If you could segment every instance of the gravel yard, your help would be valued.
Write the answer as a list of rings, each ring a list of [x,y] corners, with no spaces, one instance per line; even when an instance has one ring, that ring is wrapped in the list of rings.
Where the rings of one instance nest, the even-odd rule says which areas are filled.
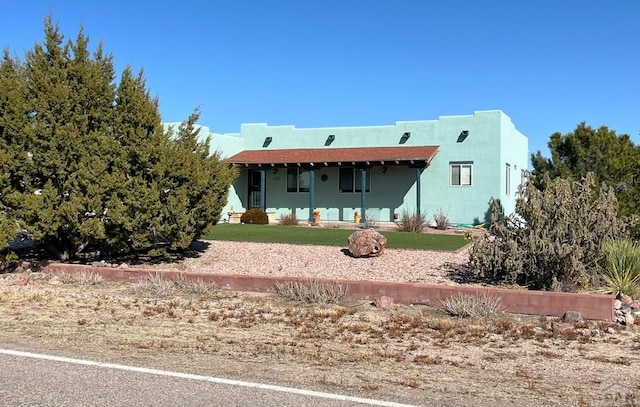
[[[468,262],[468,245],[455,252],[386,249],[380,257],[358,258],[351,257],[347,246],[341,247],[264,243],[231,242],[227,241],[202,241],[203,250],[200,256],[185,259],[176,263],[167,263],[155,266],[157,268],[196,272],[208,272],[222,274],[237,274],[284,277],[293,276],[355,280],[366,280],[445,284],[452,285],[457,283],[452,280],[451,274],[454,269]]]

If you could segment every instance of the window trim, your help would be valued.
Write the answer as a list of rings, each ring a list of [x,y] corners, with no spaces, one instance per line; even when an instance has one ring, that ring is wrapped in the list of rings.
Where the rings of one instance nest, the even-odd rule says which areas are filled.
[[[309,173],[310,176],[310,170],[298,167],[294,168],[287,168],[286,180],[285,185],[285,189],[286,193],[291,194],[299,194],[303,193],[308,194],[310,191],[310,187],[305,190],[301,190],[301,176],[303,172]],[[294,170],[296,171],[295,175],[296,181],[295,191],[291,191],[289,187],[289,172]]]
[[[361,175],[359,176],[358,174],[361,168],[353,167],[340,167],[338,173],[338,186],[337,184],[339,194],[362,194],[362,189],[358,190],[357,180],[360,178],[360,189],[361,187]],[[351,185],[352,189],[343,191],[341,188],[341,172],[344,170],[351,170]],[[371,175],[372,173],[371,168],[365,168],[367,175],[366,177],[365,194],[370,194],[372,187]]]
[[[466,161],[464,162],[450,162],[449,169],[449,185],[452,187],[473,187],[473,161]],[[464,168],[469,168],[469,184],[463,184],[462,169]],[[458,183],[456,184],[452,181],[454,181],[453,170],[455,166],[459,169],[458,174]]]
[[[507,196],[511,195],[511,178],[510,174],[511,170],[511,166],[508,162],[505,165],[505,179],[506,183],[505,188],[505,193]]]

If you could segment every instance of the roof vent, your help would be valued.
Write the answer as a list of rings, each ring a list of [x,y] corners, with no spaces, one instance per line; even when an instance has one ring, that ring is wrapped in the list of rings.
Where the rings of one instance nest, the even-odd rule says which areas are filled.
[[[331,145],[335,139],[335,135],[331,134],[333,135],[329,135],[324,145],[327,146]]]
[[[469,131],[467,130],[462,130],[458,137],[457,141],[458,143],[462,142],[468,137],[469,133]]]

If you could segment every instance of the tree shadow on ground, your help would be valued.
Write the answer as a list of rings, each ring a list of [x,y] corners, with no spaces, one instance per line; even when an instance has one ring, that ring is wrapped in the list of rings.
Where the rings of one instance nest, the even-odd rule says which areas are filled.
[[[208,250],[211,245],[211,242],[202,240],[195,240],[185,251],[171,251],[159,256],[151,256],[145,253],[135,253],[124,256],[119,256],[111,258],[100,258],[101,261],[113,263],[126,263],[130,265],[138,265],[149,264],[153,265],[157,264],[178,262],[190,258],[197,258],[203,255]]]
[[[473,271],[469,264],[463,264],[446,262],[443,266],[443,270],[447,272],[449,279],[459,284],[477,284],[495,286],[495,282],[489,278],[481,276],[473,272]]]
[[[197,258],[201,256],[210,248],[211,242],[200,240],[195,240],[185,251],[167,251],[165,254],[157,256],[151,256],[146,253],[131,253],[124,255],[117,255],[105,256],[100,254],[100,250],[96,248],[83,253],[76,258],[66,261],[62,261],[52,257],[50,253],[36,246],[27,249],[12,251],[17,256],[17,260],[9,262],[0,262],[0,274],[18,272],[22,271],[27,263],[27,267],[33,271],[40,269],[51,263],[88,264],[96,266],[117,266],[124,263],[131,265],[157,264],[179,262],[188,258]]]

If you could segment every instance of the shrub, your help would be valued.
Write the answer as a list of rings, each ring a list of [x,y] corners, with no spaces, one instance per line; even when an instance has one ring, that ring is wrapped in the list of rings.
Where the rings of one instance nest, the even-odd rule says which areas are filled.
[[[279,220],[279,224],[284,225],[291,225],[291,226],[300,224],[298,219],[294,213],[287,213],[289,214],[284,214],[280,216]]]
[[[450,224],[448,218],[447,214],[441,209],[439,209],[434,215],[434,220],[436,224],[436,228],[439,230],[446,230]]]
[[[617,201],[612,189],[602,185],[596,189],[594,177],[590,174],[580,182],[560,178],[546,181],[544,191],[538,190],[531,181],[526,184],[517,200],[515,214],[500,218],[491,223],[488,234],[475,242],[471,249],[470,262],[473,271],[481,277],[493,279],[498,282],[516,283],[539,289],[578,290],[593,286],[605,257],[604,248],[607,243],[625,235],[625,223],[617,217]],[[498,203],[492,200],[494,214],[500,211]]]
[[[274,288],[276,293],[288,299],[310,304],[317,303],[327,304],[338,302],[346,297],[346,286],[341,284],[321,282],[317,280],[312,280],[308,282],[301,282],[295,281],[282,283],[277,282]]]
[[[268,217],[266,212],[260,209],[255,208],[247,211],[242,214],[240,219],[241,223],[252,224],[269,224]]]
[[[446,312],[453,316],[460,317],[482,317],[494,315],[499,311],[502,302],[500,298],[491,296],[487,293],[477,294],[472,295],[460,293],[456,295],[453,295],[442,301],[442,304]]]
[[[399,224],[399,230],[403,232],[409,232],[418,233],[422,232],[427,225],[427,222],[425,216],[417,212],[410,212],[403,210]]]
[[[638,292],[640,285],[640,246],[636,243],[632,242],[627,239],[621,239],[610,243],[605,246],[606,260],[606,266],[602,269],[601,276],[605,284],[614,292],[628,295],[632,297]]]

